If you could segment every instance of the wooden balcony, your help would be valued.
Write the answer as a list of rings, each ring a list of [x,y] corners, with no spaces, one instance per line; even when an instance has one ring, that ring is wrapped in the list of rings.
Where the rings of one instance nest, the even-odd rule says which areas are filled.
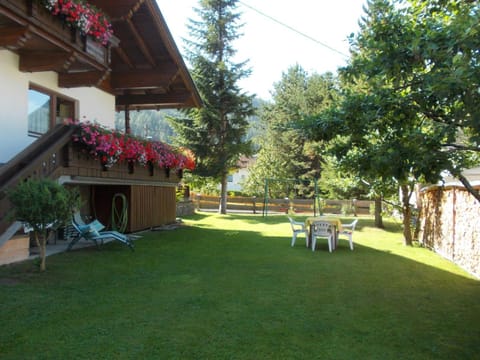
[[[76,144],[71,141],[73,127],[59,125],[28,147],[8,163],[0,168],[0,237],[10,226],[13,222],[8,216],[10,205],[6,193],[20,182],[30,178],[48,178],[59,180],[65,184],[101,187],[107,193],[109,188],[116,192],[120,189],[125,192],[131,193],[132,206],[136,206],[135,215],[138,219],[129,225],[129,229],[138,229],[156,226],[170,222],[175,221],[175,189],[181,178],[179,173],[173,170],[168,172],[157,166],[152,168],[137,165],[132,168],[125,163],[118,163],[108,168],[104,168],[99,160],[90,157]],[[144,203],[150,204],[146,210]],[[144,221],[151,218],[151,222]]]
[[[20,56],[19,70],[25,72],[54,71],[59,73],[59,82],[63,83],[63,87],[88,86],[99,86],[106,78],[110,72],[110,51],[113,44],[117,44],[115,37],[111,43],[105,46],[89,37],[82,36],[78,30],[69,26],[62,17],[51,14],[38,0],[0,0],[0,47],[16,52]]]
[[[155,185],[176,186],[181,179],[177,171],[169,170],[155,166],[150,167],[137,164],[131,166],[127,163],[123,162],[114,164],[110,167],[105,167],[98,159],[93,159],[83,152],[82,149],[70,141],[65,147],[63,160],[64,166],[58,169],[56,177],[67,176],[71,179],[71,183],[107,184],[130,185]]]

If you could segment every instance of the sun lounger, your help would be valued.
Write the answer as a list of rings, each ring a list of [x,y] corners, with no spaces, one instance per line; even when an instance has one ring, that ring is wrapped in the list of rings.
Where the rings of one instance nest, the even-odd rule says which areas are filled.
[[[86,240],[91,241],[98,247],[103,244],[104,240],[111,239],[119,241],[130,247],[133,252],[134,246],[132,240],[126,235],[116,231],[101,231],[105,226],[95,219],[92,223],[86,224],[82,221],[79,225],[80,220],[75,215],[72,220],[72,225],[77,233],[69,244],[67,250],[70,250],[73,246],[76,243],[82,238]]]

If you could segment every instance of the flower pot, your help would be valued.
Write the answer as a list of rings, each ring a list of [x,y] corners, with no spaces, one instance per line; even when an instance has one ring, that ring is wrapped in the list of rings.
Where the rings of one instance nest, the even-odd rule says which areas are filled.
[[[133,174],[134,172],[134,163],[132,161],[128,161],[127,163],[128,167],[128,172],[129,174]]]
[[[170,175],[170,168],[168,167],[166,167],[164,168],[165,172],[165,175],[168,179]]]
[[[149,176],[153,176],[154,174],[154,166],[152,162],[150,160],[147,164],[147,165]]]
[[[103,161],[99,162],[101,163],[101,167],[102,171],[108,171],[108,163]]]

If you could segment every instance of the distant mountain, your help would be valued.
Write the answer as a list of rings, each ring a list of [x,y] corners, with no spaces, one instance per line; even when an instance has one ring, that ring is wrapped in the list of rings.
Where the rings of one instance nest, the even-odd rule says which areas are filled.
[[[130,112],[130,125],[132,134],[146,138],[149,137],[153,139],[168,143],[171,137],[175,136],[174,132],[166,119],[167,116],[174,116],[179,113],[175,110],[161,110],[157,111],[153,110],[143,110],[136,112]],[[115,124],[116,129],[123,131],[125,130],[125,113],[123,112],[116,113]]]
[[[180,116],[181,113],[176,110],[143,110],[138,112],[134,111],[130,111],[130,121],[131,133],[136,136],[147,137],[167,143],[172,143],[171,139],[175,137],[175,133],[169,124],[167,118],[169,116]],[[254,138],[258,133],[259,130],[257,125],[259,122],[259,116],[253,116],[248,119],[250,127],[247,133],[247,140]],[[125,121],[125,113],[122,111],[115,114],[115,126],[117,130],[124,131]],[[264,103],[263,101],[255,99],[253,104],[258,110]]]

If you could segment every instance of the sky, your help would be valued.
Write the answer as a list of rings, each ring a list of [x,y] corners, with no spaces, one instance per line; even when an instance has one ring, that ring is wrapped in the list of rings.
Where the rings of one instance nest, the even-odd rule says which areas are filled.
[[[240,82],[240,86],[249,94],[255,94],[265,100],[271,99],[274,83],[279,82],[289,67],[298,64],[310,74],[315,73],[335,72],[339,67],[345,65],[349,52],[347,37],[352,33],[358,33],[358,22],[363,14],[363,6],[366,0],[240,0],[238,9],[241,14],[240,23],[245,24],[241,30],[244,35],[233,43],[238,52],[235,61],[247,60],[253,74]],[[189,38],[187,26],[189,18],[198,19],[192,8],[199,7],[199,0],[156,0],[179,50],[183,55],[185,43],[182,39]]]

